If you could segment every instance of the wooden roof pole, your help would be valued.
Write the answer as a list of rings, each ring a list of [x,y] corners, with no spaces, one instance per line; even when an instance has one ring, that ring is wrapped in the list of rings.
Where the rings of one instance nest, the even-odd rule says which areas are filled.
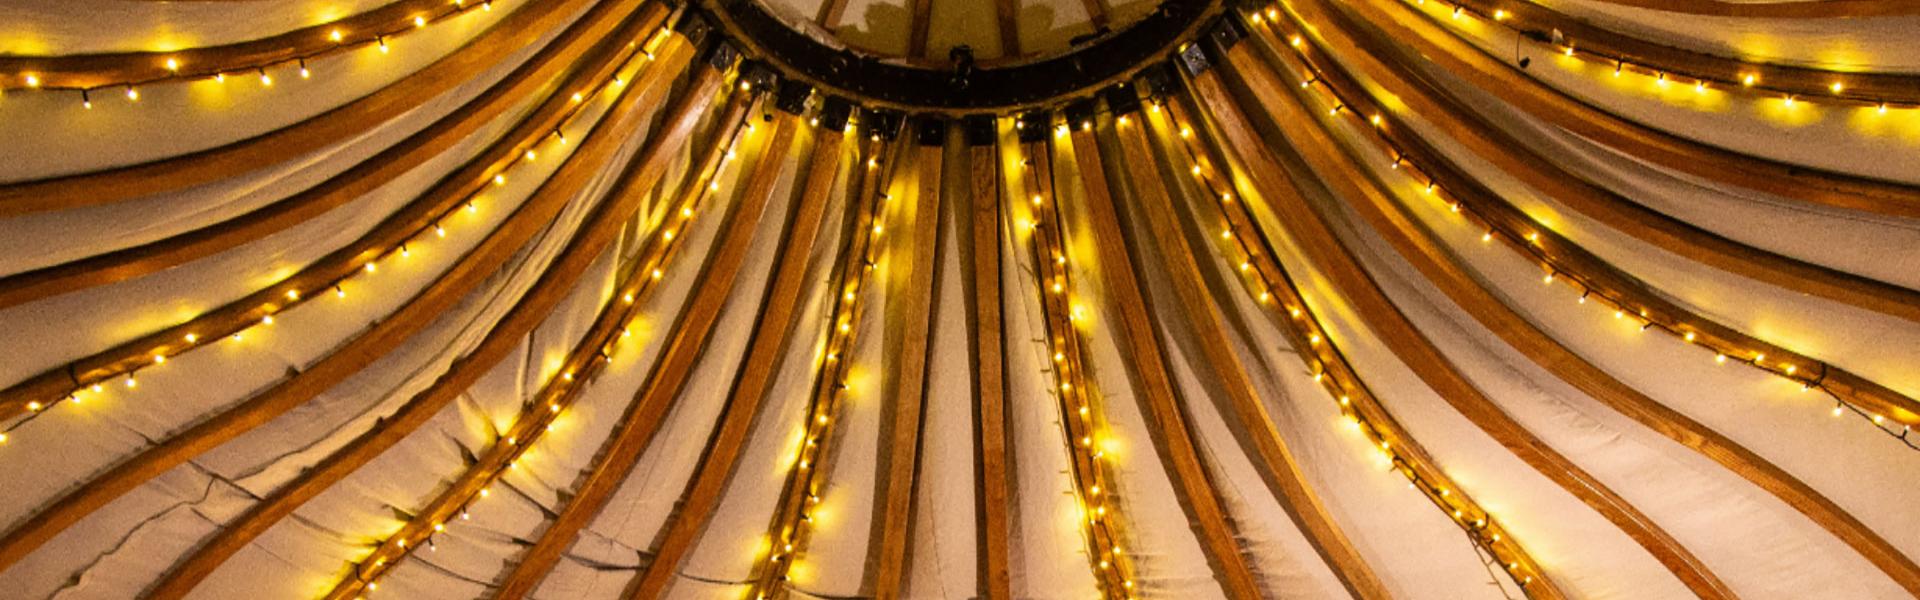
[[[1253,449],[1248,454],[1259,468],[1270,492],[1277,498],[1295,524],[1353,597],[1368,599],[1391,597],[1381,580],[1344,533],[1310,485],[1260,397],[1227,334],[1223,316],[1206,288],[1195,253],[1178,227],[1180,219],[1163,184],[1143,125],[1129,121],[1115,123],[1114,129],[1137,212],[1130,220],[1144,227],[1159,250],[1161,264],[1182,306],[1176,311],[1183,312],[1200,347],[1206,368],[1227,394],[1235,421],[1245,428]],[[1094,202],[1088,207],[1094,214],[1114,209],[1110,205]],[[1123,231],[1122,243],[1133,248],[1142,246]]]
[[[1445,400],[1518,457],[1590,507],[1636,541],[1698,595],[1707,598],[1737,597],[1707,567],[1648,517],[1592,475],[1534,435],[1484,394],[1392,303],[1314,209],[1294,192],[1287,174],[1267,152],[1215,71],[1204,71],[1188,80],[1193,94],[1221,120],[1221,129],[1241,157],[1291,236],[1363,316],[1376,333]],[[1276,119],[1315,170],[1338,196],[1363,200],[1378,192],[1351,179],[1350,166],[1340,161],[1323,132],[1300,124],[1300,110]],[[1248,83],[1272,105],[1291,100],[1291,96],[1271,82]],[[1234,66],[1251,59],[1249,46],[1239,45],[1224,51],[1223,61]],[[1230,74],[1250,73],[1235,68]]]
[[[1004,196],[1002,162],[992,138],[985,143],[972,145],[968,151],[971,184],[969,202],[955,213],[966,217],[966,223],[956,223],[962,256],[963,285],[968,291],[966,309],[971,332],[970,381],[977,418],[975,451],[979,493],[977,497],[980,594],[989,600],[1010,600],[1010,518],[1008,506],[1016,497],[1009,483],[1008,399],[1006,395],[1001,248],[1000,205]]]
[[[796,128],[798,117],[782,113],[775,117],[771,140],[735,199],[736,208],[725,229],[734,233],[722,236],[719,247],[702,268],[696,296],[675,322],[665,347],[642,389],[638,391],[615,427],[613,435],[604,441],[589,469],[576,486],[573,496],[499,585],[494,596],[496,600],[514,600],[531,595],[583,529],[594,520],[626,480],[668,415],[701,357],[745,263],[755,230],[774,191]]]
[[[1102,272],[1123,356],[1132,356],[1131,367],[1138,379],[1135,400],[1141,404],[1154,439],[1174,476],[1172,482],[1193,522],[1194,529],[1224,591],[1231,598],[1247,600],[1261,597],[1261,589],[1235,539],[1232,524],[1206,465],[1200,459],[1198,446],[1182,409],[1152,317],[1125,246],[1093,132],[1085,128],[1073,128],[1072,150],[1082,181],[1098,264],[1107,266]]]
[[[304,504],[383,453],[426,422],[501,359],[546,315],[617,233],[625,214],[593,220],[568,246],[531,289],[468,355],[459,360],[427,389],[414,396],[395,413],[275,491],[216,534],[176,565],[146,594],[148,598],[169,600],[182,597],[235,553]],[[650,139],[646,149],[633,160],[636,167],[623,182],[629,186],[652,182],[665,170],[667,150],[681,144],[719,86],[720,72],[707,69],[680,99],[681,110]],[[596,176],[619,149],[621,136],[596,136],[585,142],[575,156],[549,179],[535,195],[570,197]],[[618,102],[612,114],[597,126],[616,131],[651,113],[641,100],[649,96],[645,91],[669,82],[684,54],[677,52],[650,67]],[[608,202],[638,200],[615,192]]]
[[[658,598],[665,594],[683,559],[691,551],[718,506],[752,432],[752,427],[790,344],[811,258],[810,253],[825,215],[827,199],[846,150],[842,147],[846,137],[839,131],[817,129],[810,152],[811,159],[789,236],[783,244],[773,278],[769,283],[744,362],[733,383],[726,407],[701,459],[657,545],[653,548],[651,561],[625,586],[622,598]]]

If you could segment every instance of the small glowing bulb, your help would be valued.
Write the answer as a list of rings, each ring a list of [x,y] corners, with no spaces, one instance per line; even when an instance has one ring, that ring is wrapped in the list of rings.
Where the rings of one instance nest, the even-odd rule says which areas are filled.
[[[1757,82],[1757,78],[1754,74],[1748,74],[1743,77],[1742,82],[1743,86],[1751,87]]]
[[[417,28],[426,26],[427,22],[424,16],[415,16],[413,20],[414,23]]]
[[[1835,94],[1839,94],[1843,92],[1844,88],[1844,84],[1840,82],[1834,82],[1829,86],[1831,91]]]
[[[262,69],[259,73],[259,77],[262,85],[268,87],[272,86],[273,80],[271,76]]]
[[[379,50],[382,54],[390,53],[390,49],[383,35],[382,37],[377,38],[377,42]]]
[[[1496,20],[1504,20],[1508,17],[1508,13],[1503,10],[1495,10],[1494,16]]]
[[[185,341],[190,344],[197,342],[198,337],[197,334],[189,333],[184,336]]]
[[[1724,354],[1718,354],[1718,352],[1715,356],[1715,360],[1716,364],[1724,364],[1727,360],[1727,356]]]
[[[659,280],[663,275],[663,270],[656,268],[652,270],[650,275],[653,280]]]
[[[339,44],[343,39],[343,32],[337,28],[332,30],[329,35],[329,39],[334,42]]]
[[[129,101],[138,101],[140,96],[138,89],[132,86],[128,86],[125,91],[125,94]]]
[[[44,409],[44,405],[40,402],[36,401],[32,401],[27,404],[30,411],[37,412]]]
[[[262,317],[261,324],[264,325],[270,325],[274,324],[275,320],[272,315],[267,315]]]
[[[169,58],[165,60],[165,65],[168,70],[172,72],[177,72],[179,68],[179,64],[176,58]]]
[[[1693,342],[1696,337],[1696,333],[1690,331],[1685,333],[1683,337],[1685,341],[1689,342]]]
[[[1844,412],[1843,407],[1837,404],[1831,411],[1831,415],[1836,418],[1842,416]]]
[[[503,173],[499,173],[501,174],[496,174],[493,178],[493,183],[497,186],[503,185],[506,183],[506,179]]]

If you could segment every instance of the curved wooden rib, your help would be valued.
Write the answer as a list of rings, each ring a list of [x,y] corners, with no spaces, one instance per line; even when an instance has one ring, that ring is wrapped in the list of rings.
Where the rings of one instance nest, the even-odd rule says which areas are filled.
[[[625,44],[659,25],[668,10],[657,3],[615,30],[620,14],[635,3],[630,1],[605,5],[609,9],[583,19],[574,39],[557,42],[526,65],[550,61],[555,71],[577,58],[582,66],[559,87],[558,80],[537,82],[550,96],[504,136],[475,158],[445,177],[355,241],[324,256],[281,281],[183,322],[51,369],[0,390],[0,421],[20,416],[33,401],[47,407],[76,390],[153,365],[156,356],[170,357],[210,344],[259,322],[263,317],[312,300],[410,240],[436,228],[512,164],[577,114],[581,105],[559,91],[601,89],[623,63],[637,52]],[[436,154],[467,133],[451,132],[455,137],[421,146],[397,147],[318,187],[221,224],[165,240],[56,267],[0,278],[0,308],[50,295],[124,280],[237,246],[301,222],[350,201]],[[518,98],[524,90],[490,90],[487,97],[496,92]],[[390,164],[388,154],[415,154]],[[577,54],[596,45],[586,57]],[[363,174],[369,181],[354,181]]]
[[[573,543],[578,532],[592,522],[624,482],[662,424],[689,378],[705,347],[745,263],[757,226],[771,197],[793,135],[795,116],[782,114],[775,118],[771,140],[736,198],[735,214],[727,221],[722,243],[702,268],[691,305],[676,320],[662,354],[647,377],[646,385],[635,395],[614,430],[615,434],[603,442],[592,465],[576,486],[573,495],[503,581],[494,596],[498,600],[511,600],[529,596]]]
[[[1664,12],[1705,16],[1774,19],[1835,19],[1920,15],[1920,4],[1905,0],[1805,0],[1778,2],[1730,2],[1719,0],[1591,0],[1598,3]]]
[[[1920,402],[1858,375],[1761,340],[1697,315],[1647,288],[1645,284],[1572,245],[1489,192],[1484,193],[1488,204],[1499,206],[1497,218],[1520,232],[1541,232],[1580,255],[1575,267],[1556,269],[1599,279],[1587,283],[1630,298],[1633,305],[1621,307],[1677,332],[1695,333],[1698,343],[1736,357],[1772,356],[1776,359],[1764,364],[1752,357],[1754,365],[1809,386],[1822,388],[1875,413],[1907,425],[1920,425]],[[1747,257],[1776,256],[1755,250],[1716,258],[1703,251],[1679,252],[1685,258],[1701,258],[1710,264],[1739,264],[1734,270],[1742,275],[1768,268],[1783,270],[1761,280],[1769,282],[1802,275],[1824,277],[1789,288],[1804,291],[1818,289],[1828,297],[1897,317],[1920,321],[1920,293],[1780,258],[1772,264],[1746,262]],[[1517,177],[1544,190],[1565,191],[1575,206],[1605,202],[1605,198],[1583,203],[1583,194],[1598,195],[1595,187],[1572,184],[1573,175],[1525,174],[1541,165],[1516,156],[1505,156],[1500,148],[1474,148],[1496,165],[1517,167]],[[1450,106],[1432,103],[1419,89],[1414,89],[1391,68],[1366,56],[1353,59],[1374,79],[1424,117],[1445,123]],[[1406,157],[1417,157],[1431,175],[1478,186],[1440,153],[1401,128],[1380,127],[1376,131],[1393,137]],[[1368,102],[1363,88],[1356,87],[1337,65],[1326,73],[1326,82],[1358,103]],[[1471,146],[1494,143],[1480,139],[1487,129],[1451,128],[1456,138]],[[1367,43],[1333,27],[1321,28],[1332,45]],[[1635,231],[1653,229],[1658,223],[1632,222],[1644,209],[1611,219]],[[1725,241],[1719,248],[1734,253],[1745,247]],[[1674,229],[1686,226],[1671,219],[1665,224]],[[1255,37],[1271,43],[1265,33]],[[1546,259],[1552,269],[1553,255]]]
[[[1044,351],[1052,351],[1052,361],[1048,368],[1058,389],[1053,395],[1073,498],[1084,522],[1083,537],[1089,570],[1106,600],[1124,600],[1134,587],[1133,578],[1137,570],[1131,555],[1122,551],[1123,539],[1129,547],[1141,541],[1128,535],[1125,488],[1115,480],[1114,467],[1094,445],[1094,437],[1111,428],[1108,410],[1110,397],[1094,389],[1083,332],[1076,329],[1073,301],[1067,296],[1069,288],[1078,293],[1072,268],[1066,260],[1067,241],[1053,158],[1044,141],[1029,141],[1028,135],[1016,134],[1021,163],[1016,180],[1029,186],[1024,189],[1038,199],[1020,222],[1026,223],[1028,263],[1014,268],[1031,273],[1040,311]],[[1044,120],[1027,124],[1045,129]],[[1019,203],[1008,203],[1011,210]]]
[[[667,264],[681,244],[675,242],[674,231],[685,231],[719,166],[750,104],[749,95],[734,95],[708,137],[714,141],[690,164],[688,181],[676,192],[677,200],[666,208],[680,212],[674,223],[653,231],[643,243],[639,257],[624,269],[616,290],[556,373],[564,374],[549,380],[522,410],[509,427],[434,499],[418,510],[402,528],[377,545],[372,553],[360,560],[326,598],[340,600],[355,598],[366,587],[426,543],[456,515],[465,516],[466,507],[547,432],[547,427],[584,392],[586,385],[573,383],[592,381],[612,359],[613,349],[640,308],[638,300],[650,295],[659,280],[648,272]]]
[[[348,139],[417,107],[421,98],[435,97],[479,76],[514,54],[538,42],[543,36],[569,23],[590,2],[586,0],[547,0],[519,9],[455,52],[371,94],[295,124],[243,140],[181,156],[84,173],[0,184],[0,217],[60,209],[111,203],[200,185],[252,171],[266,165],[281,163]]]
[[[1409,485],[1442,510],[1466,532],[1471,542],[1496,562],[1507,566],[1506,573],[1527,597],[1539,600],[1557,600],[1566,596],[1505,525],[1452,479],[1361,379],[1291,277],[1277,259],[1272,242],[1247,209],[1244,199],[1252,194],[1241,193],[1242,201],[1234,201],[1231,186],[1214,182],[1225,170],[1207,168],[1213,164],[1224,164],[1206,150],[1208,143],[1204,141],[1188,148],[1188,159],[1201,168],[1199,175],[1205,191],[1217,197],[1230,234],[1220,250],[1223,255],[1236,250],[1252,268],[1257,287],[1248,290],[1290,341],[1297,354],[1321,385],[1337,399],[1352,428],[1381,446],[1389,464],[1409,480]],[[1148,118],[1167,140],[1173,127],[1190,121],[1180,103],[1168,103],[1173,122],[1163,125],[1160,118]]]
[[[1221,127],[1289,233],[1378,336],[1442,398],[1509,451],[1621,529],[1698,595],[1705,598],[1732,598],[1736,596],[1708,568],[1653,521],[1588,472],[1535,436],[1478,389],[1389,299],[1331,230],[1320,214],[1290,188],[1283,168],[1270,156],[1214,73],[1205,71],[1191,80],[1192,91],[1222,122]],[[1339,175],[1341,163],[1320,134],[1284,117],[1274,119],[1324,183],[1340,198],[1363,199],[1375,191]],[[1271,105],[1292,100],[1270,81],[1249,81],[1250,87]],[[1237,65],[1250,60],[1248,46],[1242,45],[1225,51],[1225,61]],[[1233,69],[1229,74],[1260,75],[1256,69]]]
[[[1482,15],[1494,16],[1496,9],[1506,16],[1495,21],[1533,40],[1552,43],[1557,30],[1569,43],[1563,47],[1575,47],[1575,56],[1613,66],[1625,61],[1621,68],[1634,68],[1652,75],[1682,76],[1684,82],[1703,79],[1722,87],[1805,96],[1827,102],[1838,100],[1869,106],[1890,102],[1905,105],[1920,102],[1920,76],[1894,73],[1850,72],[1738,60],[1655,43],[1611,31],[1531,2],[1498,2],[1490,0],[1454,0],[1458,5]],[[1748,6],[1791,6],[1823,3],[1792,1]],[[1920,14],[1920,4],[1908,2],[1907,14]],[[1743,82],[1746,76],[1753,75],[1756,82],[1749,86]],[[1843,85],[1838,89],[1830,87],[1837,82]]]
[[[733,383],[722,416],[696,468],[652,554],[651,561],[625,587],[622,598],[659,598],[665,593],[680,564],[709,523],[734,472],[760,408],[775,379],[790,344],[809,269],[810,252],[816,242],[830,191],[841,161],[844,137],[841,132],[819,129],[810,150],[811,161],[789,237],[785,239],[754,328],[745,359]]]
[[[1000,203],[1003,195],[1001,162],[998,153],[990,143],[970,148],[970,202],[958,213],[967,217],[967,229],[955,228],[967,234],[960,238],[963,286],[968,291],[966,309],[971,336],[970,383],[977,417],[976,462],[979,489],[976,506],[979,516],[978,563],[980,584],[978,592],[989,600],[1010,600],[1009,542],[1010,530],[1009,505],[1015,498],[1009,486],[1011,449],[1007,434],[1009,421],[1006,389],[1004,339],[1002,312]]]
[[[1268,488],[1315,549],[1353,596],[1365,599],[1391,597],[1386,588],[1336,522],[1306,480],[1292,451],[1287,447],[1226,334],[1224,318],[1206,289],[1194,252],[1177,226],[1179,222],[1141,126],[1118,122],[1115,127],[1132,197],[1138,214],[1129,219],[1144,226],[1159,251],[1163,272],[1167,274],[1202,352],[1202,358],[1216,383],[1226,392],[1236,420],[1247,432],[1253,450],[1247,454],[1256,460]],[[1076,149],[1093,156],[1088,160],[1099,161],[1090,132],[1083,147],[1076,137]],[[1102,220],[1113,215],[1097,215],[1113,207],[1092,201],[1088,209]],[[1131,247],[1141,244],[1123,237],[1119,242]]]
[[[1205,465],[1201,460],[1167,366],[1167,362],[1126,246],[1092,132],[1082,127],[1072,134],[1072,149],[1081,176],[1098,264],[1109,266],[1101,272],[1117,324],[1123,356],[1128,356],[1137,379],[1135,397],[1148,417],[1153,439],[1174,475],[1174,486],[1194,522],[1194,527],[1218,579],[1230,598],[1249,599],[1261,597],[1261,590],[1235,540],[1232,524]]]
[[[430,23],[478,10],[491,10],[474,0],[472,6],[441,0],[398,0],[375,9],[338,20],[237,43],[164,52],[128,52],[51,56],[0,56],[0,89],[36,88],[41,89],[80,89],[205,78],[220,73],[247,72],[376,42],[377,37],[400,35],[418,28],[416,17]],[[341,40],[332,39],[333,31],[340,31]],[[173,59],[177,68],[169,69],[167,59]]]
[[[291,481],[279,487],[172,568],[147,594],[150,599],[180,599],[228,558],[292,512],[386,451],[434,416],[513,349],[520,339],[546,316],[615,236],[641,194],[662,174],[672,149],[680,146],[719,86],[720,72],[708,69],[696,78],[697,83],[682,96],[679,107],[633,160],[615,187],[540,278],[474,349],[459,359],[429,387],[408,400],[398,410]],[[602,136],[584,144],[577,155],[583,160],[566,164],[536,192],[571,197],[600,171],[621,146],[619,136]],[[637,85],[618,101],[614,114],[599,125],[613,131],[627,131],[649,112],[642,100],[652,85]],[[649,84],[668,80],[682,58],[677,51],[672,58],[648,68]]]
[[[532,237],[549,225],[571,195],[584,185],[586,174],[599,164],[570,169],[563,165],[559,172],[578,172],[565,181],[550,181],[527,200],[493,232],[439,278],[389,316],[301,372],[123,462],[49,504],[0,538],[0,569],[4,569],[91,512],[177,465],[259,426],[310,399],[363,369],[421,330],[492,275]],[[586,154],[587,149],[618,143],[618,139],[602,143],[590,134],[581,151],[568,158],[567,165],[604,161]],[[609,123],[617,113],[610,113],[601,123]]]
[[[1651,163],[1724,184],[1815,204],[1908,218],[1920,217],[1920,187],[1791,165],[1734,152],[1677,137],[1597,109],[1550,88],[1438,27],[1414,26],[1424,18],[1411,9],[1398,5],[1398,0],[1361,0],[1344,5],[1381,32],[1364,36],[1369,39],[1394,40],[1407,45],[1428,60],[1528,114]],[[1348,19],[1319,0],[1290,0],[1287,4],[1308,20],[1311,29],[1358,31]],[[1383,41],[1367,45],[1378,56],[1392,56],[1381,52]]]
[[[1386,67],[1376,55],[1360,51],[1345,59],[1365,69],[1369,76],[1406,105],[1405,114],[1416,114],[1448,132],[1452,138],[1527,185],[1612,228],[1675,254],[1762,282],[1920,323],[1920,291],[1899,287],[1749,246],[1645,207],[1574,174],[1472,110],[1466,103],[1427,81]],[[1327,73],[1322,82],[1339,91],[1343,97],[1356,98],[1366,90],[1353,84],[1340,65],[1317,59],[1302,47],[1297,55],[1317,72]],[[1381,132],[1398,145],[1411,148],[1422,143],[1415,132],[1402,128],[1381,128]],[[1256,26],[1251,29],[1269,55],[1281,53],[1274,31]],[[1287,35],[1300,33],[1289,23],[1273,22]],[[1376,110],[1365,110],[1360,114],[1385,114]],[[1343,36],[1328,30],[1329,39]]]
[[[147,243],[0,278],[0,309],[52,296],[143,276],[239,246],[300,224],[360,198],[448,150],[525,99],[558,92],[561,79],[571,73],[577,83],[597,81],[586,76],[610,73],[624,53],[621,46],[600,43],[611,34],[637,2],[624,0],[618,6],[602,5],[516,70],[465,105],[405,139],[310,188],[221,222]],[[386,221],[412,225],[402,233],[411,234],[427,227],[423,221],[451,210],[452,196],[463,196],[479,189],[491,173],[504,170],[580,108],[550,100],[468,163]],[[641,20],[645,29],[633,30],[634,23],[626,23],[626,40],[658,25],[670,9],[655,2]],[[428,201],[437,194],[445,195],[438,204]],[[591,59],[582,60],[590,48],[595,52]]]
[[[884,222],[893,175],[898,172],[904,147],[891,144],[892,134],[869,125],[870,137],[865,152],[867,168],[862,176],[850,176],[846,210],[849,214],[842,235],[848,245],[837,268],[838,292],[830,303],[827,323],[834,324],[825,335],[824,353],[799,425],[802,443],[788,458],[788,470],[770,519],[767,554],[756,558],[749,584],[740,597],[780,597],[790,591],[786,570],[805,552],[811,536],[811,514],[826,489],[837,438],[832,429],[853,362],[853,354],[867,303],[858,301],[866,292],[866,286],[884,249],[874,242]]]
[[[938,289],[941,242],[942,181],[944,145],[919,145],[912,152],[919,192],[910,208],[911,230],[894,247],[908,249],[910,258],[901,262],[908,270],[889,279],[900,283],[890,296],[901,303],[887,311],[887,332],[900,337],[889,342],[886,362],[890,363],[883,419],[882,479],[876,483],[883,501],[877,527],[878,544],[872,545],[868,563],[875,565],[872,575],[875,598],[893,600],[900,597],[906,574],[908,548],[919,469],[920,434],[923,426],[927,374],[932,357],[929,344]]]
[[[1477,283],[1463,267],[1439,250],[1440,246],[1398,203],[1371,208],[1375,224],[1390,224],[1404,236],[1426,248],[1434,281],[1453,301],[1519,351],[1566,382],[1635,421],[1715,461],[1773,495],[1849,545],[1910,592],[1920,596],[1920,566],[1841,507],[1789,473],[1727,437],[1635,390],[1551,338]],[[1440,168],[1450,194],[1469,200],[1477,213],[1505,223],[1521,222],[1526,231],[1543,232],[1539,240],[1527,242],[1520,236],[1503,237],[1512,243],[1539,247],[1522,251],[1545,253],[1577,265],[1562,272],[1584,274],[1593,285],[1622,291],[1662,315],[1685,315],[1691,323],[1698,319],[1574,244],[1531,221],[1492,192],[1447,165]],[[1706,337],[1747,336],[1707,322],[1711,327],[1688,328]],[[1329,83],[1344,76],[1326,71]],[[1783,358],[1795,356],[1781,349]]]

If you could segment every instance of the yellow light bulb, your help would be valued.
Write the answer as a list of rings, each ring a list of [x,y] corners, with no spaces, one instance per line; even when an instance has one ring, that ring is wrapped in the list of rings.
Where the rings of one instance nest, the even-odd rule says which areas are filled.
[[[424,16],[415,16],[413,20],[414,23],[417,28],[426,26],[427,22]]]
[[[179,68],[179,64],[176,58],[169,58],[165,60],[165,65],[168,70],[173,72],[177,72]]]

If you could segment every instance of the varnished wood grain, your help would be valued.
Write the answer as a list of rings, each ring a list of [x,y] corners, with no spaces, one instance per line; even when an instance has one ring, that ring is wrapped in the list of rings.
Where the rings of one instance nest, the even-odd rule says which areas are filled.
[[[1010,600],[1010,504],[1015,501],[1015,491],[1010,486],[1008,429],[1009,421],[1006,391],[1002,284],[1000,208],[1003,195],[1001,160],[993,145],[970,148],[970,200],[964,212],[955,211],[967,217],[968,235],[962,238],[963,281],[968,291],[967,311],[972,343],[970,380],[976,416],[976,465],[979,488],[976,505],[979,517],[978,562],[981,596],[990,600]]]

